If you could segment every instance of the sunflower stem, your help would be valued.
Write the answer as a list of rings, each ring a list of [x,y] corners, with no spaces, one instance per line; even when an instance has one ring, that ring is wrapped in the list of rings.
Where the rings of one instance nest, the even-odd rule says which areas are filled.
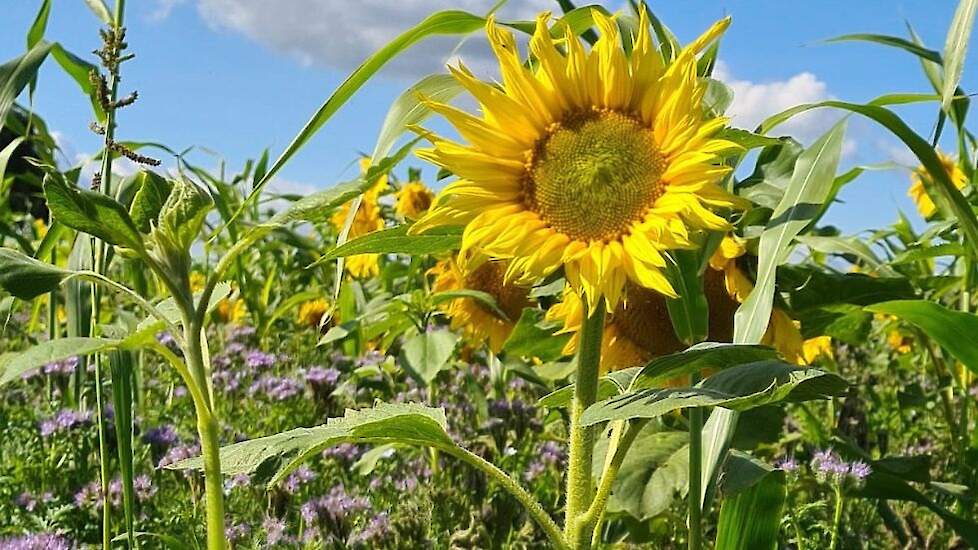
[[[569,460],[567,478],[567,494],[565,514],[565,536],[570,547],[587,550],[591,545],[591,535],[581,517],[587,510],[593,495],[593,486],[591,473],[594,436],[594,427],[581,426],[581,418],[584,411],[596,401],[600,366],[600,356],[605,316],[605,300],[600,298],[593,312],[588,310],[586,297],[582,297],[585,320],[581,330],[574,395],[570,410],[569,443]]]
[[[703,408],[690,408],[689,415],[689,478],[688,501],[688,550],[700,550],[702,546],[702,448]],[[699,380],[699,374],[694,372],[691,376],[691,385],[695,385]]]

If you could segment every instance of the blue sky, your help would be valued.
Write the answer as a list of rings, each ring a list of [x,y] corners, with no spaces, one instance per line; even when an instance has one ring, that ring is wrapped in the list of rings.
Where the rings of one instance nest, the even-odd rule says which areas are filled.
[[[282,150],[324,99],[367,54],[434,10],[455,7],[483,13],[492,0],[355,0],[141,0],[128,2],[128,42],[138,58],[124,66],[123,90],[138,89],[141,100],[120,116],[120,139],[159,141],[179,150],[193,145],[219,152],[233,169],[268,146],[273,156]],[[652,2],[653,9],[684,41],[693,38],[719,17],[732,14],[734,22],[723,41],[719,75],[739,93],[733,108],[736,123],[747,126],[790,105],[829,97],[860,102],[891,92],[931,92],[916,60],[907,54],[867,44],[821,44],[820,40],[845,33],[866,32],[905,35],[908,20],[931,48],[941,50],[956,1],[830,1],[806,2],[717,0],[696,2]],[[281,173],[280,189],[307,191],[350,177],[357,152],[370,151],[390,102],[411,82],[442,67],[454,43],[444,40],[416,48],[361,90]],[[905,195],[909,177],[901,170],[866,174],[843,191],[844,203],[833,205],[826,220],[850,232],[883,226],[895,219],[897,209],[914,210]],[[71,161],[98,150],[98,140],[87,128],[90,118],[88,102],[52,62],[43,69],[33,105],[58,134]],[[98,22],[81,0],[55,0],[46,37],[83,56],[98,46]],[[896,141],[864,120],[851,121],[844,165],[913,160]],[[0,43],[0,59],[9,59],[23,52],[25,35],[40,1],[8,0]],[[810,142],[840,115],[821,110],[784,128]],[[936,114],[936,104],[900,108],[900,112],[920,133],[929,134]],[[489,71],[490,61],[477,37],[460,49],[460,56],[479,70]],[[507,14],[522,18],[542,8],[556,9],[552,0],[510,0]],[[963,87],[973,91],[978,69],[973,55],[966,65]],[[216,160],[201,151],[194,159],[203,166],[216,166]],[[616,10],[621,2],[613,1],[604,4]]]

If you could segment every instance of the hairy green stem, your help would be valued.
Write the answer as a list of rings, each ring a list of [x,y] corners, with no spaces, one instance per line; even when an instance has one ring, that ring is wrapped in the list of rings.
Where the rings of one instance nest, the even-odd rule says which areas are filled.
[[[574,396],[570,409],[569,442],[569,459],[567,475],[565,522],[565,536],[569,544],[574,548],[586,550],[591,547],[591,537],[580,517],[591,503],[593,493],[592,472],[592,461],[594,437],[594,427],[581,425],[581,418],[585,410],[596,401],[600,366],[600,358],[605,315],[605,300],[600,298],[593,312],[588,310],[586,297],[582,297],[585,318],[580,334],[577,371],[574,389]]]
[[[844,498],[841,487],[837,483],[834,485],[835,499],[835,507],[833,517],[831,536],[829,550],[834,550],[837,548],[839,532],[844,503]]]
[[[524,506],[530,516],[544,531],[554,548],[561,550],[569,548],[559,527],[533,496],[508,475],[496,466],[473,453],[458,446],[444,446],[441,450],[459,459],[473,467],[483,472],[496,481],[510,494]]]
[[[205,492],[205,507],[207,531],[207,550],[224,550],[226,546],[224,522],[224,507],[223,480],[221,471],[219,425],[213,394],[207,380],[209,374],[205,363],[202,342],[202,326],[192,317],[192,307],[184,311],[184,337],[186,344],[185,354],[187,358],[189,373],[195,383],[198,397],[196,409],[198,432],[201,442],[201,449],[204,462]]]
[[[584,514],[580,518],[583,530],[591,533],[591,542],[592,546],[599,542],[601,526],[609,498],[620,468],[629,449],[636,438],[648,421],[641,419],[630,422],[620,421],[615,422],[613,426],[602,475],[594,499]]]

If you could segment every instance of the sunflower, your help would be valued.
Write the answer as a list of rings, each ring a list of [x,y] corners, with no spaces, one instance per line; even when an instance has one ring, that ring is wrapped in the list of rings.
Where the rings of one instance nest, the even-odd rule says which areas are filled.
[[[820,336],[808,339],[803,342],[803,356],[806,364],[814,363],[819,358],[824,357],[829,359],[834,358],[834,353],[830,336]]]
[[[298,311],[297,319],[300,324],[315,328],[318,328],[323,316],[325,315],[329,308],[329,304],[325,299],[318,299],[307,301],[301,304]]]
[[[463,252],[477,251],[493,259],[509,259],[506,279],[527,283],[562,267],[575,291],[583,292],[592,310],[603,296],[609,312],[615,310],[627,285],[676,296],[664,273],[664,250],[693,246],[689,232],[700,229],[727,230],[730,224],[710,209],[740,207],[746,204],[717,185],[732,169],[720,163],[722,154],[740,148],[735,143],[714,137],[726,125],[726,118],[709,118],[703,105],[706,83],[697,76],[697,55],[727,28],[730,19],[723,19],[666,63],[650,37],[648,16],[643,12],[630,58],[625,52],[615,20],[593,11],[601,36],[589,52],[568,26],[561,41],[555,42],[547,25],[549,13],[540,14],[530,46],[535,61],[529,69],[521,60],[513,34],[488,21],[486,29],[502,73],[501,87],[478,80],[465,66],[449,67],[456,80],[481,103],[482,116],[475,116],[444,103],[428,102],[429,107],[449,120],[468,143],[458,143],[428,133],[434,147],[418,152],[419,156],[454,173],[459,179],[444,188],[427,214],[411,229],[415,234],[440,225],[464,225]]]
[[[686,347],[675,334],[664,296],[652,290],[637,286],[629,282],[626,286],[627,301],[621,302],[607,319],[602,340],[602,370],[615,370],[641,365],[656,357],[680,351]],[[754,288],[750,278],[736,265],[736,258],[744,254],[746,250],[737,238],[727,236],[709,262],[712,268],[704,273],[704,291],[709,307],[709,341],[728,342],[732,340],[734,315],[739,305]],[[801,362],[803,345],[801,335],[794,321],[783,310],[775,308],[762,342],[779,350],[791,362]],[[564,292],[563,301],[548,309],[547,318],[552,321],[562,321],[564,325],[560,332],[574,334],[562,351],[569,356],[577,350],[579,332],[583,315],[582,301],[569,286]]]
[[[936,210],[935,204],[927,191],[927,187],[935,185],[926,167],[920,166],[912,172],[911,177],[912,184],[907,193],[916,205],[921,216],[926,219],[932,216]],[[958,189],[962,189],[967,183],[967,177],[953,158],[938,151],[938,157],[950,180]]]
[[[216,309],[217,316],[224,322],[235,324],[244,319],[247,313],[247,308],[244,300],[237,298],[226,298],[220,301]]]
[[[903,334],[897,329],[893,329],[888,332],[887,339],[888,345],[895,351],[900,354],[904,354],[909,353],[912,349],[912,345],[913,341],[912,337]]]
[[[417,181],[412,181],[404,185],[396,194],[395,213],[407,219],[417,219],[427,211],[430,207],[434,198],[434,194],[421,182]]]
[[[380,212],[379,197],[388,186],[388,179],[386,175],[379,178],[373,186],[364,193],[362,201],[355,216],[348,235],[350,240],[384,228],[384,222]],[[361,254],[347,257],[345,263],[347,271],[355,278],[367,278],[379,275],[379,254]],[[342,231],[353,202],[344,205],[333,214],[330,221],[337,231]],[[370,166],[370,160],[365,158],[360,161],[361,172],[365,172]]]
[[[456,259],[447,259],[439,262],[430,272],[436,276],[433,287],[434,292],[451,291],[465,289],[485,292],[495,299],[497,307],[507,318],[502,317],[488,305],[473,298],[457,298],[443,305],[443,310],[451,320],[451,328],[463,330],[469,340],[478,345],[487,342],[493,353],[499,353],[525,307],[532,305],[527,289],[505,280],[506,266],[503,261],[466,261],[464,269]]]
[[[207,280],[206,276],[202,273],[197,271],[193,271],[190,275],[190,285],[192,292],[197,293],[203,290],[206,284]]]

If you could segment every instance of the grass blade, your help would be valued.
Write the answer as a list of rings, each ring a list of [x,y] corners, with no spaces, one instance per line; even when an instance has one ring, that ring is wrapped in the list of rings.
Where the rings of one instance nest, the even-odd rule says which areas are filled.
[[[960,0],[946,38],[944,53],[944,78],[942,92],[942,108],[947,113],[963,72],[965,58],[975,16],[978,0]]]

